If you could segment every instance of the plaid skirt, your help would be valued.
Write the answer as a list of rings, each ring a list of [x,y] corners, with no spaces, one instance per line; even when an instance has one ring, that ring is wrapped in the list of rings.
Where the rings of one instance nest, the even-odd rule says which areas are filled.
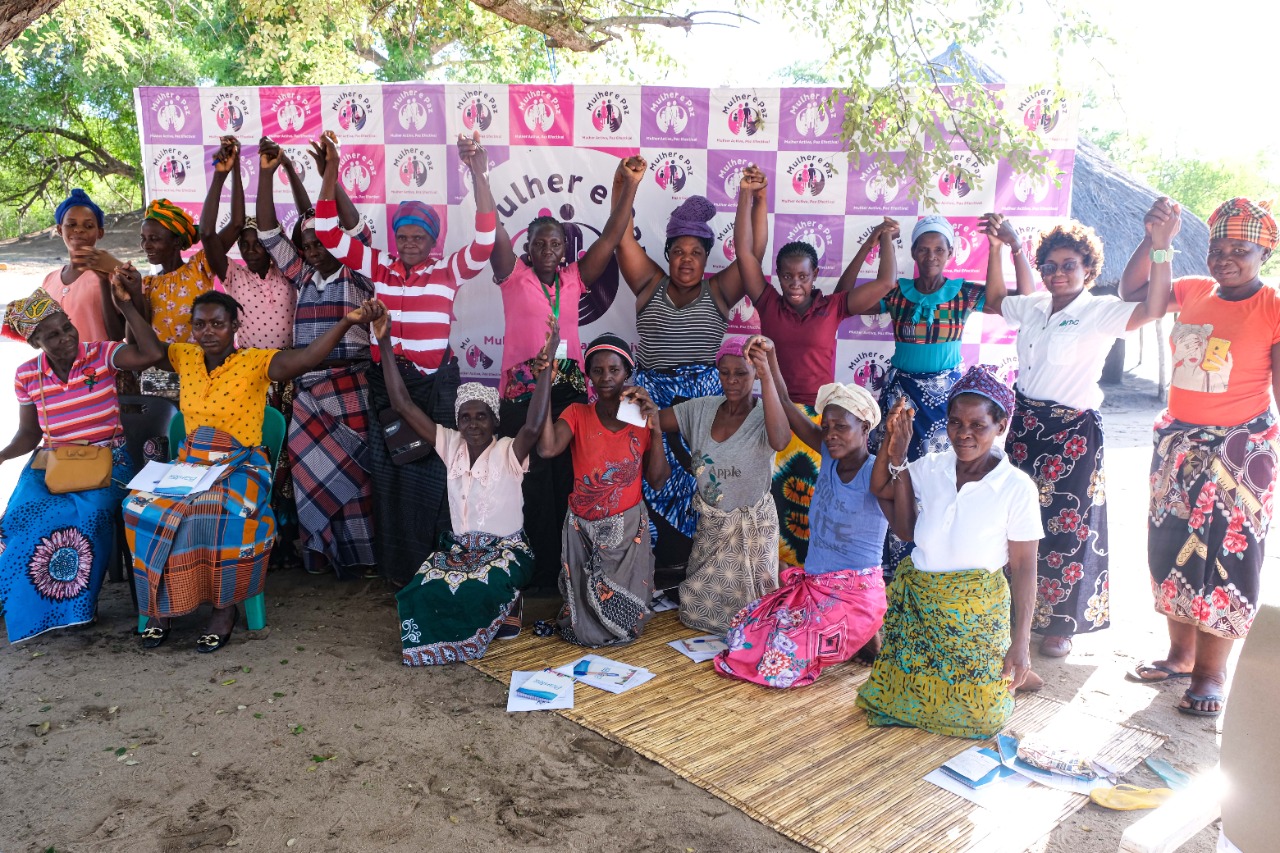
[[[206,602],[222,608],[251,598],[263,590],[272,545],[276,536],[276,522],[271,506],[271,467],[264,447],[243,447],[229,434],[205,425],[189,434],[178,454],[178,461],[204,465],[225,465],[229,467],[208,491],[181,497],[130,491],[123,504],[127,540],[133,554],[134,582],[140,609],[145,616],[165,618],[190,613]]]

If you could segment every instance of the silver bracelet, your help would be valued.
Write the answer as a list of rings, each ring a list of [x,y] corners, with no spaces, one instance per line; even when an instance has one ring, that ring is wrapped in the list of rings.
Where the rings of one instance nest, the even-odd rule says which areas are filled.
[[[899,479],[899,475],[908,469],[909,463],[904,462],[902,465],[896,465],[889,461],[888,467],[891,477],[895,481]]]

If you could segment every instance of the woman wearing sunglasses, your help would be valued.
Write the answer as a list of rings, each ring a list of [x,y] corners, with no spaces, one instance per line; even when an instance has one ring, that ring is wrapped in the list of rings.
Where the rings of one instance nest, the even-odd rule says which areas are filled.
[[[1108,540],[1103,467],[1103,428],[1099,410],[1104,396],[1098,380],[1115,339],[1165,314],[1171,281],[1153,282],[1143,303],[1127,303],[1114,296],[1094,296],[1089,292],[1103,266],[1103,246],[1094,230],[1073,220],[1040,233],[1034,260],[1045,290],[1035,291],[1034,274],[1011,222],[997,213],[986,218],[985,230],[995,249],[997,241],[1012,248],[1019,295],[1007,295],[999,250],[992,252],[988,271],[986,300],[1017,333],[1018,372],[1015,409],[1005,443],[1010,462],[1031,476],[1038,487],[1045,535],[1039,547],[1033,630],[1041,634],[1039,653],[1051,657],[1064,657],[1071,652],[1073,634],[1100,630],[1109,626]],[[1154,245],[1168,251],[1181,222],[1176,216],[1148,228]]]

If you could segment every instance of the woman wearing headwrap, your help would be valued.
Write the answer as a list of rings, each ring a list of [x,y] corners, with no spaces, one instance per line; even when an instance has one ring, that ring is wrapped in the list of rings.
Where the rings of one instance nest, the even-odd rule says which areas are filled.
[[[777,253],[775,269],[779,291],[766,282],[760,260],[749,252],[737,260],[744,286],[756,310],[762,333],[774,341],[774,351],[794,404],[815,424],[819,417],[815,405],[818,390],[833,379],[837,330],[845,318],[875,309],[897,281],[897,269],[894,242],[898,234],[898,223],[887,217],[871,230],[829,296],[816,287],[820,260],[814,246],[802,241],[785,244]],[[809,539],[809,507],[821,460],[816,445],[810,448],[797,433],[775,459],[771,488],[780,519],[780,560],[789,565],[804,565]],[[746,194],[741,194],[734,226],[734,243],[740,247],[755,244],[755,232]],[[741,183],[763,202],[768,181],[762,171],[753,165],[746,169]],[[877,247],[880,253],[877,279],[860,287],[856,279],[868,254]]]
[[[554,418],[570,404],[588,402],[579,327],[579,302],[590,293],[589,286],[604,274],[629,223],[635,194],[648,166],[641,156],[621,159],[615,172],[610,215],[596,240],[580,256],[574,249],[563,223],[551,216],[537,216],[526,229],[527,255],[519,259],[505,230],[499,223],[492,262],[494,278],[501,292],[505,323],[499,392],[502,397],[502,435],[513,436],[526,424],[533,389],[534,365],[546,339],[536,319],[554,315],[563,336],[554,376],[551,403]],[[560,530],[572,488],[572,462],[567,453],[551,459],[533,456],[523,483],[525,498],[525,528],[535,555],[534,586],[553,586],[560,569]],[[463,139],[460,148],[464,160],[469,160],[474,141]]]
[[[1018,329],[1018,375],[1016,383],[1016,408],[1005,444],[1009,460],[1037,482],[1046,536],[1039,549],[1035,608],[1032,629],[1043,634],[1038,652],[1054,658],[1070,654],[1073,634],[1105,629],[1109,624],[1108,530],[1103,465],[1103,425],[1099,411],[1104,394],[1097,383],[1114,340],[1164,314],[1168,300],[1168,282],[1148,290],[1145,304],[1126,303],[1114,296],[1095,297],[1089,292],[1103,265],[1103,246],[1092,229],[1073,221],[1041,232],[1034,259],[1046,289],[1035,293],[1032,267],[1020,250],[1014,253],[1019,295],[1007,295],[999,249],[994,249],[988,267],[987,306],[999,312],[1010,327]],[[997,213],[987,218],[987,238],[1017,248],[1021,242],[1010,221]],[[1156,238],[1167,246],[1176,228],[1176,219],[1160,226]]]
[[[231,220],[245,222],[236,243],[244,263],[229,259],[216,232],[218,197],[211,198],[214,209],[203,211],[199,231],[211,267],[224,270],[219,275],[226,292],[243,307],[237,338],[239,346],[256,349],[287,349],[292,348],[296,293],[259,240],[256,218],[245,218],[243,186],[239,176],[240,166],[238,144],[229,168],[234,172],[231,194]],[[282,452],[274,474],[272,504],[280,534],[272,555],[273,566],[297,565],[298,559],[295,544],[298,538],[298,523],[289,455]],[[268,393],[269,404],[284,415],[286,422],[291,418],[293,405],[293,382],[279,382],[272,385]]]
[[[187,435],[176,455],[178,463],[225,467],[205,491],[174,495],[131,490],[123,505],[126,535],[133,558],[134,584],[141,613],[148,618],[141,641],[143,649],[155,649],[167,640],[171,620],[211,603],[213,614],[195,645],[199,653],[215,653],[229,642],[238,614],[236,605],[262,593],[278,527],[270,503],[271,462],[262,438],[266,395],[270,383],[288,381],[314,368],[353,325],[367,323],[374,312],[370,305],[352,312],[306,348],[285,350],[238,348],[236,341],[241,305],[225,292],[207,292],[194,299],[190,321],[197,343],[169,343],[160,366],[177,371],[183,386],[181,407]]]
[[[686,577],[679,587],[679,617],[687,626],[723,636],[739,610],[778,587],[778,518],[768,484],[774,453],[787,445],[792,435],[767,360],[773,344],[762,337],[731,336],[722,343],[715,360],[723,394],[688,400],[658,411],[658,423],[663,433],[679,433],[689,445],[697,484],[693,502],[699,517]],[[637,387],[626,391],[623,398],[636,400],[643,408],[653,405],[644,389]],[[758,377],[762,386],[759,400],[751,392]]]
[[[294,396],[287,443],[305,567],[312,575],[335,571],[339,577],[366,576],[376,573],[373,544],[372,487],[369,472],[370,405],[367,372],[370,360],[368,331],[354,325],[317,368],[294,380]],[[294,347],[305,347],[375,294],[371,280],[341,264],[318,240],[311,202],[294,165],[278,144],[265,137],[259,142],[260,174],[256,206],[259,239],[297,293],[292,332]],[[273,192],[278,169],[287,175],[299,216],[292,240],[284,235],[277,218]],[[339,223],[347,235],[369,246],[371,233],[340,184],[335,187]],[[312,142],[310,153],[322,173],[325,165],[323,148]]]
[[[705,277],[707,260],[716,238],[709,223],[716,213],[713,204],[704,196],[691,196],[673,210],[667,223],[665,249],[666,269],[651,259],[636,240],[634,226],[627,229],[617,251],[620,270],[636,298],[638,344],[635,383],[646,389],[656,406],[665,408],[683,400],[722,393],[714,361],[732,309],[745,293],[737,261],[709,278]],[[663,442],[671,473],[662,489],[645,485],[644,492],[654,527],[657,566],[681,570],[687,562],[698,518],[691,503],[696,487],[687,446],[677,433],[668,433]],[[767,219],[763,192],[757,197],[751,188],[741,187],[739,193],[752,199],[756,243],[748,249],[762,258],[767,242]]]
[[[143,276],[128,263],[123,268],[124,282],[163,343],[184,343],[192,341],[191,308],[194,298],[203,292],[221,289],[217,279],[225,275],[225,253],[235,244],[243,223],[234,219],[216,236],[223,251],[220,262],[207,254],[208,244],[184,261],[182,254],[196,242],[200,234],[195,222],[185,210],[166,199],[156,199],[147,206],[141,228],[140,244],[148,262],[161,270],[158,274]],[[238,161],[238,146],[233,137],[224,137],[222,146],[213,159],[214,174],[202,208],[201,220],[212,226],[216,219],[218,201],[228,174],[232,176],[233,187],[240,183],[239,170],[233,167]],[[149,371],[142,379],[142,391],[177,400],[179,395],[176,376],[162,371]]]
[[[134,343],[84,341],[69,317],[43,288],[6,306],[3,322],[3,335],[28,342],[41,353],[16,369],[15,392],[19,405],[19,427],[11,442],[0,451],[0,462],[32,454],[19,477],[0,524],[0,594],[9,642],[14,643],[52,629],[91,622],[95,617],[98,593],[114,550],[116,521],[124,484],[132,476],[132,463],[125,447],[113,377],[117,371],[142,369],[155,363],[163,354],[158,340],[117,277],[112,293],[132,332]],[[71,444],[86,444],[110,450],[112,479],[102,488],[54,494],[47,488],[45,465],[49,450]]]
[[[728,649],[714,659],[717,674],[778,688],[806,685],[816,680],[824,667],[847,660],[863,649],[874,657],[875,639],[886,610],[885,586],[879,562],[887,523],[869,483],[875,458],[867,452],[867,434],[881,420],[877,401],[868,391],[855,384],[828,383],[819,389],[816,399],[822,426],[816,425],[790,402],[777,358],[771,351],[769,361],[791,428],[807,445],[820,452],[822,462],[810,511],[810,534],[807,560],[804,566],[783,568],[781,588],[747,607],[734,618],[728,634]]]
[[[513,438],[497,438],[499,399],[495,389],[472,381],[459,386],[455,408],[456,430],[441,426],[413,402],[392,358],[388,316],[383,311],[371,324],[382,352],[382,368],[393,408],[417,433],[432,444],[446,465],[452,530],[444,534],[440,547],[424,561],[413,579],[397,593],[403,662],[409,666],[442,664],[482,658],[492,640],[516,637],[521,628],[521,589],[531,581],[534,557],[523,528],[521,480],[529,466],[529,458],[549,409],[551,356],[559,340],[554,318],[549,320],[550,332],[537,366],[540,380],[533,394],[529,418]]]
[[[539,454],[548,458],[570,449],[574,467],[574,486],[563,528],[562,550],[563,560],[559,584],[564,603],[556,623],[563,638],[569,642],[592,647],[626,643],[639,637],[649,616],[653,589],[654,559],[650,544],[648,515],[640,492],[641,479],[660,489],[669,472],[662,445],[656,409],[650,404],[641,409],[648,426],[641,427],[620,419],[621,394],[635,367],[628,344],[616,335],[605,334],[592,341],[584,355],[587,374],[598,395],[595,403],[572,403],[554,422],[547,411],[538,445]]]
[[[110,341],[124,339],[124,324],[111,299],[108,275],[120,264],[109,253],[94,248],[104,234],[104,214],[83,189],[77,188],[55,209],[55,229],[68,250],[69,263],[49,273],[44,279],[43,286],[67,315],[86,341]]]
[[[890,367],[880,398],[882,411],[888,412],[901,398],[915,411],[912,438],[907,454],[909,461],[948,448],[945,413],[950,387],[961,375],[961,339],[967,319],[975,312],[993,313],[986,305],[986,291],[983,284],[944,277],[955,243],[954,229],[944,216],[930,215],[922,217],[912,230],[911,253],[917,269],[916,278],[900,278],[895,286],[870,313],[888,313],[893,327],[895,344]],[[899,562],[910,553],[911,544],[895,537],[892,524],[885,543],[884,566],[886,575],[891,578]],[[872,435],[869,446],[876,452],[884,439],[884,422]],[[989,252],[998,252],[998,241],[989,245]]]
[[[1173,311],[1179,312],[1171,337],[1174,363],[1167,410],[1156,419],[1148,528],[1148,556],[1156,610],[1166,617],[1171,644],[1166,658],[1139,667],[1131,676],[1142,681],[1190,680],[1177,710],[1191,715],[1217,717],[1225,702],[1226,665],[1234,641],[1246,638],[1258,607],[1265,540],[1270,525],[1280,431],[1271,404],[1280,394],[1280,295],[1258,275],[1277,246],[1277,222],[1268,208],[1243,197],[1226,201],[1210,216],[1207,264],[1212,278],[1185,277],[1172,281]],[[1146,298],[1148,288],[1168,286],[1171,276],[1169,238],[1177,231],[1178,206],[1160,197],[1145,217],[1147,234],[1130,259],[1121,281],[1121,297],[1132,302]]]
[[[914,552],[902,562],[889,587],[882,646],[867,681],[859,688],[857,705],[866,711],[869,725],[904,725],[954,737],[980,738],[995,735],[1008,722],[1014,707],[1013,694],[1030,674],[1029,648],[1038,540],[1043,536],[1037,490],[1030,478],[1010,464],[997,445],[1014,407],[1014,395],[987,365],[975,365],[949,390],[945,421],[951,448],[908,462],[914,412],[900,399],[886,417],[885,441],[873,467],[871,488],[881,501],[890,524],[904,541],[915,541]],[[1007,564],[1011,573],[1013,626],[1010,630],[1011,593],[1002,568]]]
[[[455,393],[460,380],[457,361],[448,348],[455,296],[463,283],[483,271],[493,250],[497,213],[487,177],[488,157],[481,146],[473,145],[469,162],[476,206],[472,241],[441,261],[431,257],[441,232],[441,218],[433,207],[417,200],[400,203],[392,221],[397,254],[388,256],[353,239],[340,229],[335,198],[340,157],[335,136],[327,134],[319,141],[325,152],[325,170],[316,213],[316,236],[344,265],[375,281],[376,292],[389,311],[393,357],[412,398],[438,424],[453,425]],[[407,583],[421,565],[422,555],[434,551],[439,535],[449,528],[446,467],[434,451],[424,458],[396,464],[384,439],[369,441],[369,455],[374,493],[375,551],[379,571],[395,584]],[[381,371],[369,371],[371,411],[378,416],[389,413],[390,402]]]

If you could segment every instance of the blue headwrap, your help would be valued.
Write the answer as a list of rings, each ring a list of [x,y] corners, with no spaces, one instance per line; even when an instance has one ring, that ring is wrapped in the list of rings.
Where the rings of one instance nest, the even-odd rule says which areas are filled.
[[[955,242],[954,228],[945,217],[935,214],[930,214],[919,219],[913,229],[911,237],[911,245],[914,247],[916,241],[924,234],[934,232],[941,234],[950,246],[954,246]]]
[[[88,195],[83,189],[75,188],[65,200],[55,209],[55,223],[61,225],[66,212],[73,207],[84,207],[92,211],[100,228],[104,227],[104,215],[101,209]]]
[[[393,231],[397,229],[404,224],[414,224],[422,227],[433,240],[438,239],[440,228],[440,217],[431,206],[419,201],[406,201],[399,204],[394,215],[392,223]]]

